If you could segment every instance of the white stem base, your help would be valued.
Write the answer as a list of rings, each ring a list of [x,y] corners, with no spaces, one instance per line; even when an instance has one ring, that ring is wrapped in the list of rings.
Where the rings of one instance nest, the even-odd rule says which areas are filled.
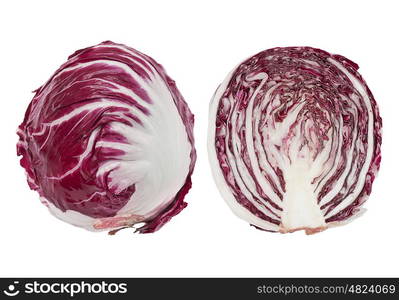
[[[317,203],[317,198],[313,191],[314,187],[311,183],[311,177],[309,173],[309,167],[300,161],[292,165],[286,172],[286,191],[283,202],[283,212],[281,218],[280,232],[291,232],[299,230],[304,230],[309,234],[321,231],[327,228],[324,216]]]

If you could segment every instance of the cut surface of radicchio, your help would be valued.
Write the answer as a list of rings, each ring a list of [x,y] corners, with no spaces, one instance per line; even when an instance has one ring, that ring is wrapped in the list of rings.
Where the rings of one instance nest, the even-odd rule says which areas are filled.
[[[17,153],[22,156],[20,163],[25,168],[30,188],[38,192],[42,201],[57,218],[72,224],[90,230],[114,230],[140,223],[144,225],[136,229],[141,233],[155,232],[187,205],[184,198],[191,186],[191,178],[196,158],[193,133],[194,118],[174,82],[165,72],[162,66],[146,55],[124,45],[107,41],[95,46],[76,51],[35,94],[26,112],[24,120],[18,129],[19,141],[17,145]]]
[[[329,227],[346,223],[364,211],[361,207],[371,192],[371,187],[379,168],[381,157],[380,152],[382,123],[376,102],[366,83],[357,71],[358,65],[342,56],[330,54],[322,50],[309,47],[271,48],[255,55],[238,65],[218,88],[211,102],[208,139],[208,153],[215,181],[223,197],[235,214],[259,229],[282,233],[304,230],[309,234],[324,230]]]

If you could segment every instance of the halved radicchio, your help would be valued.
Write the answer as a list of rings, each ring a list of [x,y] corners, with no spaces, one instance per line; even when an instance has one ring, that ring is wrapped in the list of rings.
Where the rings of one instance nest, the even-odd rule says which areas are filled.
[[[145,223],[137,230],[141,233],[154,232],[186,206],[183,199],[191,186],[191,178],[196,158],[193,134],[194,118],[172,79],[168,77],[161,65],[148,56],[124,45],[107,41],[95,46],[76,51],[36,93],[28,108],[23,122],[19,127],[18,134],[20,138],[17,147],[18,155],[22,155],[21,164],[26,170],[30,188],[39,192],[42,201],[57,218],[72,224],[92,231],[129,227],[137,223]]]
[[[210,105],[208,151],[214,178],[223,197],[235,214],[256,227],[267,231],[280,232],[290,232],[303,229],[308,233],[314,233],[335,225],[343,224],[362,212],[361,206],[367,199],[380,164],[381,129],[382,123],[376,102],[365,82],[357,71],[358,65],[342,56],[330,54],[322,50],[308,47],[272,48],[259,53],[239,64],[227,77],[217,90]]]

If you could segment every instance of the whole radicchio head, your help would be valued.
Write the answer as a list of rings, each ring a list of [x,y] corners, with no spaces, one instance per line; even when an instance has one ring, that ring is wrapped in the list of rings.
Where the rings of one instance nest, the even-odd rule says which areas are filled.
[[[57,218],[72,224],[90,230],[112,230],[132,226],[137,223],[145,224],[137,230],[142,233],[155,231],[186,206],[184,198],[191,186],[191,178],[196,158],[193,134],[194,118],[172,79],[168,77],[163,68],[150,57],[122,44],[116,44],[108,41],[92,47],[76,51],[36,93],[28,108],[23,122],[18,129],[19,141],[17,147],[18,155],[22,155],[21,164],[26,170],[29,186],[38,192],[42,201]]]

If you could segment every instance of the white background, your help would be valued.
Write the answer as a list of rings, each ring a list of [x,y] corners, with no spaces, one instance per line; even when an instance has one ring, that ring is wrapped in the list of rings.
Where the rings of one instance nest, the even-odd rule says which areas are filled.
[[[113,1],[0,1],[0,96],[1,100],[0,137],[0,276],[270,276],[399,276],[398,234],[399,204],[399,157],[398,34],[398,1],[196,1]],[[300,232],[285,235],[262,232],[253,228],[233,215],[215,187],[207,160],[206,145],[208,104],[216,87],[235,65],[247,57],[268,47],[308,45],[346,56],[360,65],[360,70],[378,102],[383,120],[383,151],[381,169],[366,207],[366,214],[348,225],[310,236]],[[193,188],[186,198],[189,204],[186,209],[155,234],[139,235],[125,229],[113,237],[103,233],[91,233],[54,219],[39,201],[37,194],[29,189],[16,155],[17,136],[15,132],[32,97],[31,91],[43,84],[67,57],[78,49],[96,44],[105,40],[124,43],[150,55],[163,65],[177,84],[196,116],[195,136],[198,159],[193,179]]]

